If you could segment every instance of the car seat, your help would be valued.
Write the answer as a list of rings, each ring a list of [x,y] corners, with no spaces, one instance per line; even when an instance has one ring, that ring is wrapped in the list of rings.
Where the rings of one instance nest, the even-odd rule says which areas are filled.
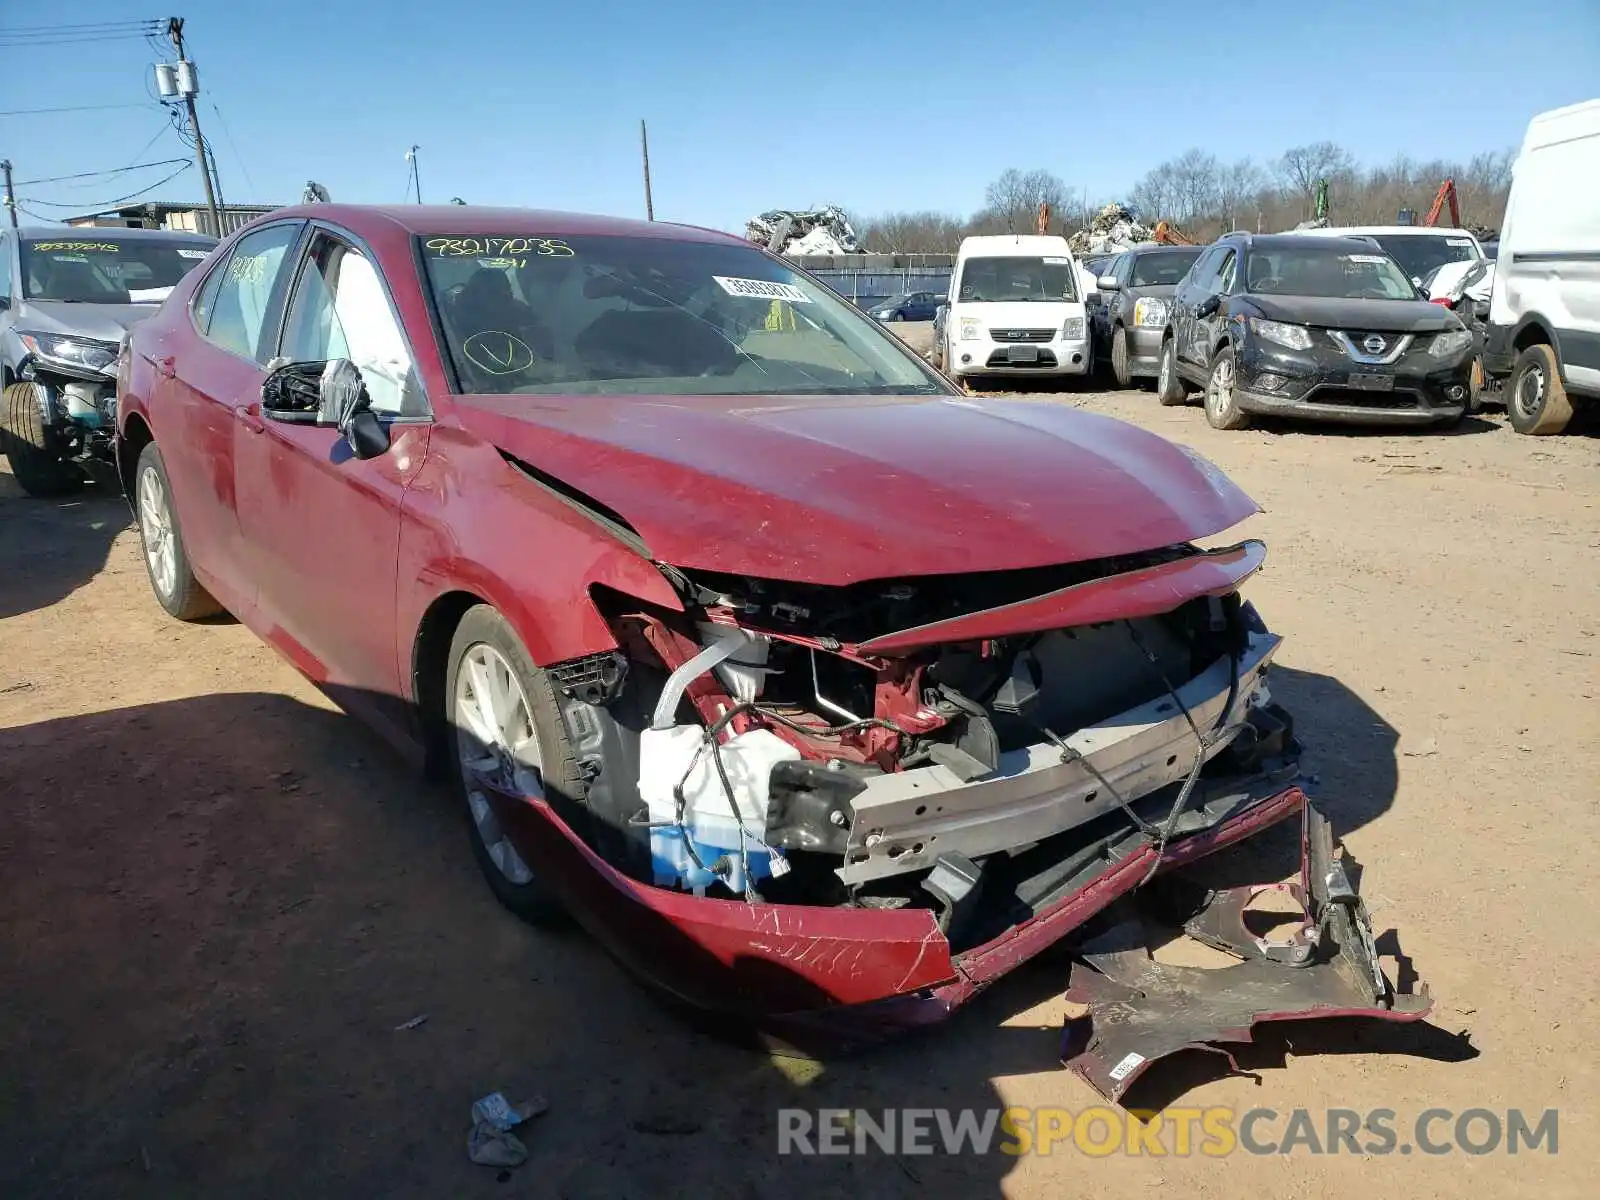
[[[573,347],[587,369],[596,372],[598,377],[628,378],[661,375],[672,377],[695,377],[726,372],[738,364],[739,352],[716,328],[688,313],[677,309],[619,309],[603,313],[576,337]]]

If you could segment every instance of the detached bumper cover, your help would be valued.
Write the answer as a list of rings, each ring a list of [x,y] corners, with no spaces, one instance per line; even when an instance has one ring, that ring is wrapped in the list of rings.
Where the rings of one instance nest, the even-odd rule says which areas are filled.
[[[1067,1023],[1063,1061],[1105,1096],[1117,1101],[1154,1061],[1189,1048],[1221,1053],[1237,1068],[1224,1044],[1251,1041],[1254,1026],[1262,1022],[1353,1016],[1404,1022],[1423,1018],[1432,1008],[1427,988],[1401,993],[1384,975],[1378,963],[1369,916],[1334,852],[1330,826],[1309,804],[1303,809],[1301,878],[1297,885],[1256,885],[1216,891],[1184,924],[1185,933],[1242,959],[1234,966],[1212,969],[1167,965],[1152,960],[1141,921],[1127,920],[1081,947],[1087,966],[1075,965],[1066,999],[1088,1005],[1088,1017]],[[1294,896],[1304,910],[1305,922],[1282,941],[1255,935],[1246,929],[1242,914],[1254,895],[1279,887]]]

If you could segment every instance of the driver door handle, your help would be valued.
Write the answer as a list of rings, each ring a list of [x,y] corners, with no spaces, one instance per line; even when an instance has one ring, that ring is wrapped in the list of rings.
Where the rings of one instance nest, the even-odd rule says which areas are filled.
[[[235,409],[235,416],[248,431],[254,434],[258,434],[264,431],[265,425],[259,413],[259,402],[252,403]]]

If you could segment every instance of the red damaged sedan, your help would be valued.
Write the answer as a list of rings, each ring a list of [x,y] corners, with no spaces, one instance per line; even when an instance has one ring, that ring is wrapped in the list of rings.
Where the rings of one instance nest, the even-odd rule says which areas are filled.
[[[1302,810],[1291,725],[1265,686],[1277,641],[1237,591],[1265,557],[1259,541],[1204,551],[1195,545],[1256,513],[1254,503],[1206,460],[1129,425],[1055,404],[971,399],[812,277],[745,241],[696,228],[514,210],[320,205],[274,212],[229,239],[129,336],[120,361],[117,453],[158,602],[183,620],[227,608],[344,706],[454,782],[487,881],[507,908],[534,919],[563,908],[648,982],[693,1005],[803,1025],[820,1014],[878,1028],[931,1021],[1166,868],[1218,849]],[[1329,969],[1311,1008],[1410,1018],[1427,1004],[1395,992],[1376,965],[1365,915],[1352,889],[1309,867],[1332,850],[1309,808],[1303,923],[1270,958]],[[1249,967],[1266,952],[1225,920],[1206,926]]]

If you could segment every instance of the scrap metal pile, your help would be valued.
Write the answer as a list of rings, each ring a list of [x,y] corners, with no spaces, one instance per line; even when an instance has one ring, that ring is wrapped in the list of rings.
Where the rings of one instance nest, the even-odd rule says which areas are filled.
[[[844,212],[836,206],[809,211],[771,210],[747,221],[747,238],[773,253],[789,255],[825,255],[861,252],[860,243]]]
[[[1074,254],[1081,256],[1085,255],[1115,253],[1152,240],[1152,230],[1137,221],[1129,208],[1114,202],[1104,206],[1092,219],[1088,229],[1075,232],[1068,240]]]

